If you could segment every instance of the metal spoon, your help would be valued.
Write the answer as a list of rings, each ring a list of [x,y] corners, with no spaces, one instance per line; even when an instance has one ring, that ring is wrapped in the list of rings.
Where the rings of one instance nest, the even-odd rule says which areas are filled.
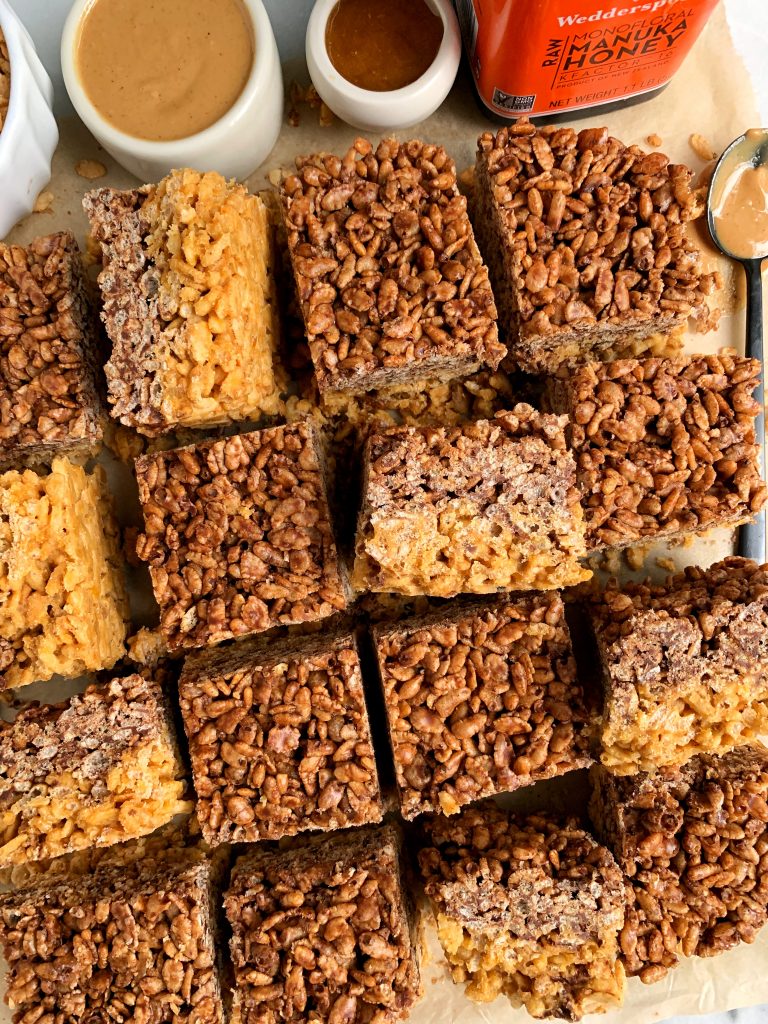
[[[737,182],[740,171],[747,164],[753,168],[768,167],[768,128],[749,131],[735,140],[723,153],[714,170],[708,194],[708,227],[714,242],[724,254],[740,262],[744,268],[747,279],[747,322],[746,355],[758,360],[763,368],[763,317],[762,264],[768,253],[768,231],[758,232],[759,238],[749,238],[749,231],[740,232],[738,218],[740,211],[750,215],[749,210],[735,208],[732,201],[725,217],[723,207]],[[766,561],[766,510],[762,509],[754,521],[746,524],[740,530],[738,550],[741,555],[754,559],[761,564]],[[760,445],[760,469],[763,480],[766,480],[766,461],[763,370],[755,397],[761,408],[755,423],[756,436]],[[753,220],[759,223],[756,213]]]

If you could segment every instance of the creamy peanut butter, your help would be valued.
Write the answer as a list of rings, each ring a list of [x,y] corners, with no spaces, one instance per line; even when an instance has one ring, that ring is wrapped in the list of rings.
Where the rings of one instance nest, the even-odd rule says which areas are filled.
[[[749,130],[744,141],[726,159],[729,163],[718,172],[719,181],[712,197],[712,213],[717,236],[722,246],[737,259],[749,259],[768,255],[768,163],[755,165],[751,157],[756,147],[763,140],[768,158],[768,133],[758,130]]]
[[[212,125],[232,107],[246,84],[254,60],[254,42],[251,24],[241,0],[96,0],[82,21],[77,46],[77,68],[84,91],[103,116],[119,130],[146,140],[165,141],[188,137]]]

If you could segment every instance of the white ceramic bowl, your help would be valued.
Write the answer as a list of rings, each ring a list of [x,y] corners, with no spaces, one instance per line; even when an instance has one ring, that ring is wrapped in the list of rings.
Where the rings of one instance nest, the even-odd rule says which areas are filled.
[[[58,131],[51,107],[53,96],[52,85],[38,57],[29,35],[5,0],[0,0],[0,24],[7,43],[11,68],[11,87],[8,111],[3,129],[0,133],[0,239],[4,238],[19,220],[31,212],[38,195],[50,179],[52,157],[58,142]]]
[[[227,113],[208,128],[189,137],[165,142],[145,140],[120,131],[104,118],[88,97],[80,81],[76,65],[76,52],[80,23],[94,0],[75,0],[62,30],[61,61],[65,84],[71,100],[79,116],[97,140],[118,163],[145,182],[157,181],[175,168],[190,167],[202,171],[217,171],[227,177],[244,179],[264,161],[275,144],[282,124],[283,90],[281,67],[271,23],[261,0],[242,0],[253,24],[255,47],[253,67],[242,93]]]
[[[432,114],[446,98],[456,77],[461,55],[461,35],[451,0],[426,0],[430,7],[443,23],[443,37],[436,57],[426,72],[410,85],[396,90],[379,92],[362,89],[345,79],[335,68],[328,55],[325,38],[327,21],[338,0],[316,0],[308,25],[306,37],[306,59],[311,79],[320,97],[338,117],[355,127],[377,133],[410,127]]]

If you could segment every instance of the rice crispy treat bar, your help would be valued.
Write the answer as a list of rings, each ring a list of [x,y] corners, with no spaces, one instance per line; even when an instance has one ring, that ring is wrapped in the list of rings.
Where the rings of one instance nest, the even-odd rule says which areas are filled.
[[[272,363],[278,332],[272,229],[264,202],[245,188],[212,172],[203,174],[187,169],[173,172],[159,183],[128,191],[101,188],[85,195],[84,204],[94,238],[101,244],[104,266],[99,278],[104,305],[102,316],[114,348],[105,368],[113,417],[144,434],[154,436],[178,427],[205,427],[277,413],[279,396]]]
[[[102,441],[104,410],[97,386],[99,357],[98,322],[88,299],[87,286],[80,253],[74,237],[66,231],[35,239],[26,247],[0,244],[0,468],[21,464],[30,465],[47,463],[58,454],[84,458],[96,453]]]
[[[210,867],[207,863],[107,865],[89,874],[39,884],[0,896],[0,938],[8,968],[7,1001],[13,1012],[13,1024],[37,1020],[87,1024],[94,1021],[142,1021],[154,1024],[224,1024],[224,1011],[214,942],[216,905]]]
[[[158,683],[134,675],[91,688],[59,705],[31,706],[19,712],[14,721],[0,724],[0,866],[57,856],[92,846],[106,846],[148,833],[170,821],[176,813],[190,812],[193,806],[182,799],[185,789],[184,770],[177,750],[170,710]]]
[[[573,820],[561,822],[540,814],[519,818],[489,802],[463,810],[457,818],[437,816],[425,820],[425,844],[417,855],[425,889],[435,914],[438,934],[455,983],[467,983],[467,996],[487,1003],[502,994],[537,1018],[554,1017],[577,1021],[586,1013],[603,1012],[622,1003],[625,971],[618,961],[618,937],[624,923],[624,880],[614,858]]]
[[[97,467],[90,473],[62,458],[56,458],[48,475],[39,475],[30,470],[0,473],[0,689],[48,680],[55,674],[71,677],[112,667],[123,656],[128,610],[118,530],[103,468]]]
[[[282,181],[281,196],[288,248],[320,395],[334,390],[359,392],[428,378],[443,379],[469,375],[485,364],[495,369],[507,351],[498,339],[495,307],[486,269],[474,239],[464,197],[458,194],[455,165],[443,148],[418,141],[383,140],[374,151],[370,142],[358,138],[343,158],[324,153],[296,159],[297,170]]]
[[[197,802],[196,808],[204,838],[211,844],[275,839],[309,829],[328,830],[382,820],[383,812],[357,647],[353,636],[293,638],[269,644],[246,640],[232,648],[212,650],[187,658],[179,684],[180,703],[189,744]]]
[[[526,404],[493,418],[452,427],[394,428],[369,436],[364,455],[363,503],[358,524],[353,582],[355,589],[448,597],[461,593],[483,594],[506,589],[554,589],[582,582],[592,574],[577,561],[585,554],[582,513],[575,483],[575,465],[565,443],[564,418],[539,413]]]
[[[199,647],[284,625],[315,621],[345,608],[346,600],[330,520],[319,444],[309,421],[298,422],[143,456],[135,464],[146,530],[137,543],[137,555],[148,563],[154,591],[161,612],[160,626],[172,651],[181,647]]]
[[[751,519],[766,503],[768,490],[760,474],[755,422],[760,406],[752,395],[759,382],[759,362],[723,352],[718,355],[620,360],[603,364],[593,363],[561,375],[549,385],[550,403],[557,412],[569,414],[568,440],[577,464],[577,480],[583,496],[588,549],[623,546],[668,535],[698,532],[715,527],[736,525]]]
[[[620,938],[622,956],[628,975],[639,975],[646,984],[659,980],[684,955],[713,956],[742,942],[752,942],[768,916],[768,753],[764,747],[743,747],[723,755],[700,755],[676,771],[616,778],[601,767],[593,769],[593,796],[589,810],[601,839],[611,848],[627,878],[628,906],[625,925]]]
[[[663,350],[671,344],[663,336],[683,329],[692,314],[705,327],[713,320],[705,298],[719,286],[718,275],[703,273],[701,254],[687,236],[685,224],[703,215],[706,190],[692,187],[693,171],[683,165],[670,164],[664,153],[646,153],[638,146],[626,147],[602,128],[535,127],[525,118],[513,125],[479,137],[476,167],[476,227],[479,244],[487,260],[511,363],[530,373],[552,373],[562,365]]]
[[[237,860],[225,899],[225,912],[232,930],[231,953],[235,976],[232,1024],[298,1024],[305,1021],[327,1021],[333,1024],[386,1024],[406,1017],[420,994],[419,945],[403,872],[400,835],[393,825],[385,825],[317,839],[288,850],[258,848]]]
[[[611,772],[621,775],[682,765],[697,753],[720,753],[752,741],[768,730],[768,566],[737,557],[730,557],[706,570],[693,567],[657,586],[648,582],[619,586],[614,580],[588,605],[603,676],[604,704],[600,733],[600,761]]]
[[[587,711],[579,682],[561,595],[550,594],[454,605],[408,621],[374,626],[373,633],[384,697],[401,809],[406,820],[430,810],[454,815],[465,804],[589,765]]]

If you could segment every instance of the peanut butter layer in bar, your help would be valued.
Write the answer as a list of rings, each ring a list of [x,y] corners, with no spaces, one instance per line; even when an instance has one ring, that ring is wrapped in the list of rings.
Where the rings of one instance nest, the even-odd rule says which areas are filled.
[[[404,622],[375,626],[373,633],[382,683],[402,813],[408,820],[427,810],[452,814],[474,800],[513,790],[590,764],[584,695],[577,676],[561,595],[553,593],[475,603],[462,602]]]
[[[344,608],[346,600],[331,526],[318,442],[308,420],[215,440],[137,458],[136,471],[146,530],[139,540],[136,552],[148,563],[155,595],[161,610],[160,625],[171,649],[202,646],[283,625],[314,621]]]
[[[23,1024],[33,1019],[80,1024],[111,1021],[151,1022],[155,1024],[224,1024],[224,1010],[214,942],[216,907],[210,868],[205,862],[173,864],[152,862],[144,864],[105,866],[83,876],[40,883],[0,897],[0,940],[8,967],[6,1001],[13,1011],[13,1024]]]
[[[319,392],[338,390],[358,392],[423,379],[446,379],[469,375],[486,364],[495,369],[507,351],[498,339],[495,307],[486,269],[476,246],[463,195],[458,194],[455,165],[442,147],[415,141],[382,140],[376,149],[365,139],[358,139],[342,159],[325,153],[297,159],[297,171],[283,179],[281,194],[289,250]]]
[[[149,833],[170,821],[174,814],[191,811],[191,804],[182,800],[185,788],[184,773],[176,745],[170,710],[158,684],[134,675],[91,688],[60,705],[32,706],[20,712],[13,722],[0,724],[0,866],[53,857],[93,846],[106,846]]]
[[[272,230],[264,203],[241,185],[228,182],[217,174],[180,169],[156,184],[124,192],[104,187],[85,195],[84,204],[95,240],[101,244],[104,266],[99,278],[104,305],[102,316],[113,346],[106,372],[113,417],[151,437],[178,427],[209,427],[216,424],[252,419],[277,412],[277,388],[272,363],[278,330],[273,265]]]
[[[622,959],[628,973],[650,983],[658,980],[684,955],[713,956],[742,942],[752,942],[768,918],[768,751],[764,746],[743,747],[721,756],[700,755],[676,771],[617,778],[601,767],[593,770],[593,795],[589,810],[602,840],[611,848],[627,878],[628,908],[621,940]]]
[[[488,263],[510,362],[529,373],[552,373],[564,364],[664,351],[680,345],[663,336],[682,331],[692,314],[703,327],[715,320],[705,300],[719,285],[718,274],[704,273],[701,254],[686,234],[686,224],[704,214],[705,188],[693,188],[693,170],[670,162],[663,153],[648,153],[610,137],[607,128],[574,129],[554,126],[536,127],[523,118],[512,126],[486,132],[479,139],[476,169],[476,226],[479,244]]]
[[[97,467],[92,474],[62,458],[56,458],[48,475],[10,470],[0,475],[0,688],[17,687],[50,679],[55,673],[72,678],[86,672],[111,668],[123,656],[128,612],[118,531],[103,469]]]
[[[235,976],[232,1024],[300,1024],[306,1020],[339,1024],[385,1024],[405,1018],[420,995],[419,948],[415,922],[404,879],[400,835],[395,826],[385,825],[317,839],[286,850],[257,848],[236,861],[225,902],[226,915],[232,931],[231,955]]]
[[[383,813],[357,648],[353,635],[334,637],[306,637],[270,643],[246,640],[232,648],[212,650],[187,658],[179,685],[180,704],[188,738],[197,797],[197,812],[205,839],[211,844],[275,839],[309,829],[327,830],[380,821]]]
[[[754,516],[766,502],[768,490],[760,475],[755,420],[760,407],[752,395],[759,382],[759,362],[724,352],[718,355],[620,360],[603,364],[593,363],[574,371],[565,371],[549,384],[550,405],[571,418],[567,435],[577,466],[577,477],[585,512],[588,549],[630,545],[639,541],[742,523]]]
[[[591,574],[578,563],[584,553],[583,516],[575,483],[575,465],[564,440],[565,418],[539,413],[526,404],[493,418],[453,427],[395,428],[370,436],[364,454],[363,503],[358,524],[353,585],[360,590],[449,597],[461,593],[481,594],[513,589],[554,589],[585,581]]]
[[[604,704],[600,735],[601,761],[612,773],[623,775],[683,764],[698,753],[719,753],[750,742],[768,730],[768,566],[732,556],[708,569],[689,568],[660,585],[609,583],[604,593],[595,597],[589,607],[603,676]]]
[[[0,244],[0,467],[49,463],[56,455],[88,456],[95,453],[101,444],[105,411],[97,389],[98,322],[88,300],[85,277],[78,247],[72,234],[61,232],[34,240],[26,247]]]
[[[542,814],[517,817],[489,802],[463,810],[457,818],[434,817],[425,820],[426,838],[418,857],[425,888],[435,914],[439,938],[456,983],[467,983],[467,996],[487,1003],[502,994],[537,1018],[556,1017],[576,1021],[586,1013],[603,1012],[622,1003],[625,971],[618,961],[618,937],[624,923],[624,880],[610,852],[595,842],[574,820],[559,822]]]

